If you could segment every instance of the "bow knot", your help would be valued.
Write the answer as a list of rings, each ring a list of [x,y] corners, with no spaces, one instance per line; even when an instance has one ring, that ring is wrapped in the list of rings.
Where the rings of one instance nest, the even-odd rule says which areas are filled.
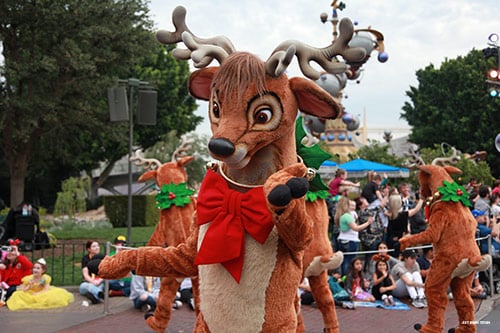
[[[225,180],[219,175],[210,169],[206,175],[199,191],[197,206],[198,225],[210,223],[197,254],[195,265],[221,263],[238,283],[240,281],[243,264],[246,232],[259,243],[263,244],[266,240],[274,225],[265,198],[262,187],[254,188],[245,193],[238,192],[229,188]]]

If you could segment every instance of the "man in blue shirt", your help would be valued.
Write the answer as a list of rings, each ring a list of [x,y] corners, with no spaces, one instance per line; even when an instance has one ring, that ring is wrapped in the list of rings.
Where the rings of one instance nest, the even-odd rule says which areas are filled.
[[[477,210],[473,210],[472,213],[476,220],[478,224],[479,237],[484,237],[490,235],[492,237],[491,241],[492,245],[498,255],[500,251],[500,244],[495,239],[498,235],[498,231],[496,227],[490,228],[487,225],[487,216],[485,211]],[[480,242],[480,250],[482,254],[488,253],[488,239],[482,239]],[[491,221],[492,225],[496,223],[496,216]],[[492,255],[496,255],[493,252]]]

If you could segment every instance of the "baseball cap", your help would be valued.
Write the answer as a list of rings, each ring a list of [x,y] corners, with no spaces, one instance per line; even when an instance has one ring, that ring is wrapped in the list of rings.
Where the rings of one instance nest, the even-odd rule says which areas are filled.
[[[472,214],[474,217],[478,217],[483,215],[487,212],[483,211],[474,209],[473,211],[472,209]]]
[[[114,244],[123,243],[121,244],[126,244],[126,237],[122,235],[117,236],[114,240]]]
[[[404,250],[402,254],[403,258],[409,258],[407,257],[416,258],[417,256],[417,255],[415,251],[413,250]]]

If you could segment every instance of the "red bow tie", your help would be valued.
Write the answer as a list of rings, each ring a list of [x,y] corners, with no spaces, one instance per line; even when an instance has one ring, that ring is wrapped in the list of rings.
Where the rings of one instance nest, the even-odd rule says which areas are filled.
[[[243,265],[245,241],[245,231],[261,244],[265,242],[274,225],[268,209],[262,187],[254,188],[245,193],[241,193],[230,189],[224,179],[210,169],[205,176],[198,195],[197,206],[197,219],[198,225],[211,223],[204,237],[195,260],[195,265],[221,263],[239,284]]]

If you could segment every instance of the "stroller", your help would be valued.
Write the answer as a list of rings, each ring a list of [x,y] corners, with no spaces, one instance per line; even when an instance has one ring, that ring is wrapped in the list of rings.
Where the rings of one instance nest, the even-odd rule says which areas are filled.
[[[33,207],[29,204],[25,203],[15,208],[10,210],[2,226],[2,230],[0,230],[1,236],[2,244],[6,244],[8,239],[12,238],[16,238],[21,241],[20,248],[26,251],[32,251],[34,247],[35,236],[39,228],[39,219],[38,212],[35,207]]]
[[[15,216],[15,237],[21,241],[21,245],[20,246],[22,250],[27,251],[32,251],[34,247],[35,234],[39,231],[37,229],[38,227],[35,217],[32,215],[25,216],[21,215]]]

